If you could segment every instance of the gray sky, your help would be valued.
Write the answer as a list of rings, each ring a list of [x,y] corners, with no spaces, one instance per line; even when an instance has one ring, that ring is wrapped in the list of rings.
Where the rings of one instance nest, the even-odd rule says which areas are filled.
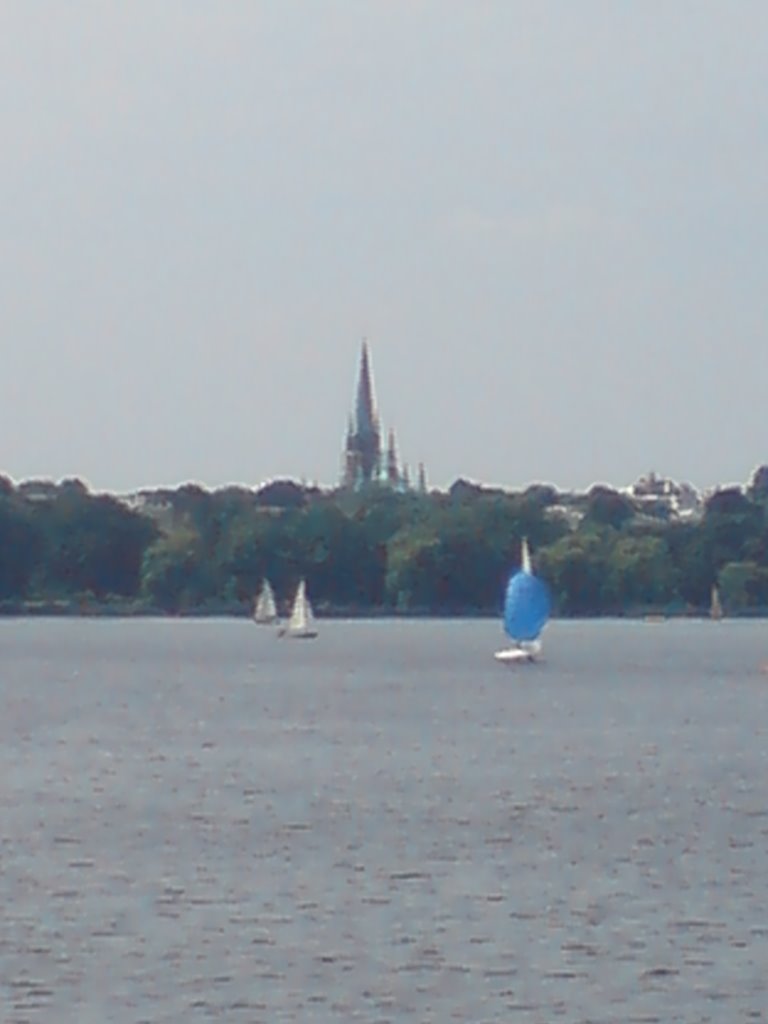
[[[768,455],[766,303],[768,299],[768,5],[762,0],[601,0],[226,0],[140,0],[103,2],[9,0],[0,7],[0,340],[3,374],[0,471],[21,478],[79,476],[96,489],[123,490],[195,480],[209,487],[285,476],[335,484],[363,334],[369,338],[378,406],[385,428],[395,426],[403,459],[426,464],[430,482],[444,487],[460,476],[515,487],[540,479],[565,488],[628,483],[649,469],[703,486],[746,478]]]

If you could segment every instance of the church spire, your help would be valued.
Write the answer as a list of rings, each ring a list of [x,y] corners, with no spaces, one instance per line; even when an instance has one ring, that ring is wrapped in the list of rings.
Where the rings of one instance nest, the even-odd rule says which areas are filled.
[[[373,378],[367,339],[363,338],[360,353],[359,368],[356,386],[354,410],[350,416],[343,457],[342,487],[352,490],[361,490],[372,484],[383,486],[399,491],[411,490],[407,465],[400,466],[394,430],[389,429],[385,441],[374,401]],[[423,466],[419,465],[419,488],[426,491],[426,479]]]
[[[346,446],[344,485],[356,489],[378,479],[381,461],[380,429],[373,398],[372,376],[367,341],[363,339],[360,360],[356,397],[354,421],[348,434]]]
[[[356,406],[356,430],[359,435],[371,434],[378,431],[378,426],[373,399],[373,392],[368,351],[367,340],[363,338],[361,353]]]
[[[390,429],[388,436],[388,441],[386,461],[386,481],[392,487],[397,487],[400,481],[394,430]]]

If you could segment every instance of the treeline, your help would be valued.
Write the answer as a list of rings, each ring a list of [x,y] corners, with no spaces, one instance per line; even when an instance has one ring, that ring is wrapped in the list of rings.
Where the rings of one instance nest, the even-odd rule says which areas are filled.
[[[328,492],[281,480],[256,491],[234,487],[210,492],[195,485],[145,493],[142,508],[132,508],[113,496],[92,494],[78,480],[36,486],[0,479],[0,609],[6,612],[45,611],[199,613],[247,614],[263,577],[269,578],[281,602],[287,603],[299,579],[304,576],[319,614],[487,614],[499,611],[507,575],[518,564],[521,537],[529,537],[536,570],[550,585],[557,613],[566,616],[645,613],[699,613],[708,606],[712,584],[717,583],[727,614],[749,614],[768,609],[768,472],[758,470],[750,487],[722,489],[710,497],[696,521],[678,522],[663,505],[650,509],[609,488],[596,487],[584,495],[563,495],[543,484],[514,494],[458,482],[447,492],[399,493],[377,488],[364,493]]]

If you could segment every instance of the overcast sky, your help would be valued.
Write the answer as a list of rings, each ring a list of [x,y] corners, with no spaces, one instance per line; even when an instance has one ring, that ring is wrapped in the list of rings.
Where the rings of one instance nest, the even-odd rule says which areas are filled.
[[[702,486],[746,479],[768,456],[768,5],[762,0],[577,0],[141,0],[101,2],[8,0],[0,5],[0,237],[1,471],[15,479],[79,477],[98,491],[198,482],[209,487],[289,476],[333,485],[355,386],[361,337],[368,337],[379,413],[412,467],[424,460],[430,483],[444,487],[460,476],[517,488],[535,480],[581,489],[597,481],[623,486],[649,469]]]

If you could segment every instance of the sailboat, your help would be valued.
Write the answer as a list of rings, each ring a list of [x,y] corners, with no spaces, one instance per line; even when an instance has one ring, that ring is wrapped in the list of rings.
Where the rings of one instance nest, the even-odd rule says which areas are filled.
[[[719,594],[719,588],[714,584],[711,589],[711,598],[709,616],[714,621],[718,621],[722,620],[724,614]]]
[[[292,638],[302,638],[307,639],[317,637],[317,631],[312,607],[306,593],[306,584],[302,578],[297,589],[288,623],[285,627],[280,630],[280,635]]]
[[[258,624],[274,624],[278,619],[276,603],[274,593],[269,581],[265,579],[255,602],[253,616],[254,622]]]
[[[549,618],[551,606],[549,591],[544,582],[533,574],[527,539],[522,539],[521,566],[510,578],[506,587],[503,622],[505,631],[512,641],[512,646],[495,652],[495,658],[503,663],[534,662],[541,652],[540,635]]]

